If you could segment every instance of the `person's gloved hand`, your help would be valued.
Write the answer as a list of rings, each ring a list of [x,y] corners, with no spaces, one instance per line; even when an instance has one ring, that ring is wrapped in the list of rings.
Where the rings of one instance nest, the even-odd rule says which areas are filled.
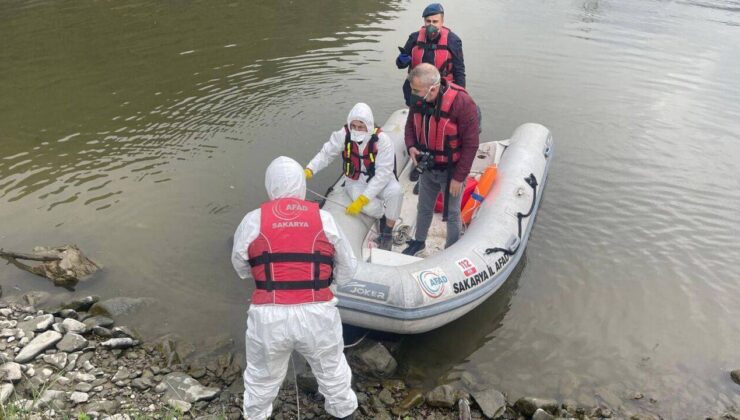
[[[355,215],[359,214],[364,206],[368,204],[370,200],[364,195],[360,195],[357,199],[350,204],[346,209],[346,213],[350,215]]]
[[[408,66],[411,62],[411,56],[404,51],[402,47],[397,48],[399,49],[400,53],[396,60],[396,64],[398,68],[404,68]]]
[[[313,176],[313,172],[311,169],[307,168],[304,169],[305,178],[307,179],[311,179]]]
[[[396,65],[401,68],[407,67],[411,62],[411,56],[407,54],[401,53],[402,54],[398,54],[398,58],[396,58]]]

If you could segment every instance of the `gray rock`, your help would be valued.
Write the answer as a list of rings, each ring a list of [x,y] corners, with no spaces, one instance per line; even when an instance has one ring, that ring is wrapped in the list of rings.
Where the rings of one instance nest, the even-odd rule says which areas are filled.
[[[356,356],[359,362],[359,367],[361,371],[372,376],[385,377],[392,375],[395,371],[397,367],[397,362],[386,348],[380,343],[376,342],[368,347],[357,351]]]
[[[139,341],[128,338],[112,338],[101,343],[102,346],[112,349],[124,349],[132,347],[138,345]]]
[[[9,398],[15,392],[13,384],[9,383],[4,383],[0,385],[0,405],[5,404],[5,403]]]
[[[506,403],[504,395],[500,392],[494,389],[487,389],[479,391],[473,391],[471,394],[473,398],[480,408],[484,415],[488,418],[495,418],[503,415],[506,410]]]
[[[23,321],[18,323],[18,328],[22,329],[27,334],[30,332],[39,332],[46,331],[54,322],[54,315],[49,314],[39,316],[27,321]]]
[[[62,323],[63,329],[64,327],[65,332],[68,332],[80,334],[84,334],[88,329],[88,328],[85,324],[81,322],[71,318],[66,318]]]
[[[532,420],[553,420],[555,417],[544,410],[540,408],[536,410],[532,417]]]
[[[48,355],[43,355],[42,358],[46,363],[55,367],[60,370],[66,366],[68,358],[68,354],[64,352],[59,352],[59,353]]]
[[[65,391],[51,390],[45,390],[32,406],[35,408],[45,408],[64,409],[65,407],[64,399],[66,395]]]
[[[111,331],[114,338],[126,338],[126,337],[138,340],[142,338],[137,332],[130,328],[125,326],[116,326]]]
[[[182,413],[187,413],[192,408],[192,404],[188,402],[176,399],[170,399],[168,400],[167,401],[167,405],[172,408],[181,412]]]
[[[21,365],[17,363],[13,362],[7,362],[0,366],[0,381],[5,382],[16,382],[22,379]]]
[[[50,293],[41,291],[32,291],[27,293],[22,296],[22,300],[29,305],[35,307],[39,304],[43,302],[48,300],[51,295]]]
[[[93,334],[103,338],[109,338],[113,337],[112,332],[110,329],[104,327],[98,326],[96,326],[91,329],[91,331]]]
[[[212,399],[220,392],[219,388],[206,387],[202,385],[196,380],[184,373],[180,372],[171,373],[164,377],[162,383],[166,384],[166,392],[164,398],[165,401],[169,399],[178,399],[193,403],[197,401],[207,401]]]
[[[88,393],[93,387],[91,384],[85,382],[81,382],[76,385],[74,389],[76,391]]]
[[[124,380],[129,379],[131,373],[127,367],[123,366],[121,366],[111,380],[112,382],[116,382]]]
[[[133,312],[142,306],[153,302],[154,299],[144,298],[118,297],[95,303],[90,309],[89,312],[93,315],[101,315],[109,317],[114,317],[127,314]]]
[[[378,395],[378,397],[382,403],[386,405],[387,406],[392,406],[395,402],[395,401],[391,393],[388,389],[382,389]]]
[[[732,379],[736,384],[740,385],[740,369],[736,370],[733,370],[730,374]]]
[[[29,361],[45,350],[53,346],[63,338],[60,333],[53,331],[47,331],[38,335],[19,352],[15,359],[16,363],[24,363]]]
[[[79,314],[73,309],[63,309],[58,312],[60,317],[64,318],[68,318],[75,319],[75,320],[79,319]]]
[[[144,378],[137,378],[133,380],[132,379],[131,386],[134,388],[143,391],[148,389],[154,386],[153,382],[148,378],[146,377],[142,377]]]
[[[314,393],[318,392],[318,385],[317,380],[310,369],[301,373],[296,376],[297,383],[299,388],[304,391],[310,393]]]
[[[426,394],[426,403],[431,406],[449,408],[453,407],[457,402],[458,398],[455,397],[457,393],[454,387],[448,384],[438,386]]]
[[[70,394],[69,398],[73,403],[78,404],[82,403],[87,402],[89,398],[89,394],[88,394],[84,392],[75,391]]]
[[[62,305],[62,309],[72,309],[79,312],[83,312],[88,310],[94,304],[99,301],[100,298],[97,296],[88,296],[81,299],[73,300]]]
[[[108,317],[104,316],[94,316],[84,320],[83,322],[88,328],[92,329],[96,327],[100,327],[109,328],[115,324],[114,320]]]
[[[71,374],[70,379],[72,379],[81,382],[91,382],[95,380],[95,376],[91,374],[87,373],[77,372],[75,372]]]
[[[120,408],[120,403],[116,401],[96,401],[88,404],[86,407],[87,412],[93,412],[105,413],[109,414],[114,413]]]
[[[72,333],[67,333],[57,345],[57,348],[61,351],[69,353],[75,352],[81,350],[87,346],[88,342],[85,338],[78,334]]]
[[[0,331],[0,338],[4,338],[15,337],[18,333],[19,331],[23,331],[22,329],[18,328],[5,328],[1,330]]]
[[[537,410],[541,408],[546,411],[554,413],[559,407],[558,401],[547,399],[541,399],[529,397],[521,397],[514,405],[515,409],[527,417],[531,417]]]

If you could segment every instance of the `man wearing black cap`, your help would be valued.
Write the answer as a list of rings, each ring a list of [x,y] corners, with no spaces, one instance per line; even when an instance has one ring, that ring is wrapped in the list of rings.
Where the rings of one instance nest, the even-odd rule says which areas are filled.
[[[421,63],[429,63],[437,67],[442,77],[448,81],[465,88],[465,70],[461,40],[457,35],[444,26],[444,7],[438,3],[432,3],[425,8],[422,15],[425,24],[419,31],[411,33],[404,47],[399,47],[400,53],[396,61],[397,68],[401,69],[409,67],[409,71]],[[410,86],[408,80],[402,85],[406,104],[410,106]]]

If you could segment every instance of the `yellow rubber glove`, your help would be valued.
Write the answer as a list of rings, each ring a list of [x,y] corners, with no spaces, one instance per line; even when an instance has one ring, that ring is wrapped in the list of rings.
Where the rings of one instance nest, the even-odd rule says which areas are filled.
[[[307,179],[311,179],[313,176],[313,172],[311,169],[307,168],[304,169],[305,178]]]
[[[350,215],[355,215],[359,214],[364,206],[368,204],[370,200],[364,195],[360,195],[357,199],[350,204],[346,209],[346,213]]]

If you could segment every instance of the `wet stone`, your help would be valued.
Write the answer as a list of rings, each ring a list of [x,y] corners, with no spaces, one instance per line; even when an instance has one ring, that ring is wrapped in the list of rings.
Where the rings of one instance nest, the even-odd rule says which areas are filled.
[[[369,347],[358,350],[356,355],[360,363],[360,367],[362,371],[368,374],[379,377],[386,377],[392,375],[395,371],[397,367],[397,362],[386,348],[381,343],[375,342]]]
[[[58,332],[52,331],[47,331],[37,336],[22,349],[15,358],[16,363],[24,363],[29,361],[48,348],[53,346],[63,338]]]
[[[59,311],[59,316],[66,319],[67,318],[78,320],[79,318],[79,314],[73,309],[63,309]]]
[[[181,372],[168,374],[163,380],[161,384],[165,384],[166,393],[164,399],[181,399],[191,403],[203,400],[211,400],[219,393],[219,388],[206,387],[202,385],[197,381],[186,374]]]
[[[115,324],[114,320],[108,317],[104,316],[93,316],[84,320],[84,324],[90,328],[98,327],[111,328]]]
[[[67,333],[57,344],[57,348],[61,351],[65,352],[70,353],[81,350],[87,346],[88,342],[85,338],[78,334],[74,333]]]
[[[401,416],[406,414],[412,409],[421,405],[424,401],[424,397],[421,391],[415,390],[411,390],[404,400],[397,406],[392,409],[392,413],[397,416]]]
[[[91,329],[91,331],[93,334],[103,338],[109,338],[113,337],[112,331],[110,329],[100,326],[96,326]]]
[[[736,370],[733,370],[730,374],[732,379],[736,384],[740,385],[740,369]]]
[[[544,410],[540,408],[535,411],[535,412],[532,417],[532,420],[553,420],[555,417]]]
[[[133,312],[142,306],[152,301],[152,299],[124,297],[117,297],[95,303],[90,309],[89,312],[93,315],[100,315],[110,317],[114,317],[127,314]]]
[[[495,418],[502,415],[506,409],[506,403],[504,395],[500,392],[494,389],[487,389],[480,391],[472,391],[472,397],[481,409],[484,415],[488,418]]]
[[[79,312],[83,312],[88,310],[94,303],[98,302],[100,298],[97,296],[88,296],[81,299],[73,300],[62,305],[62,309],[71,309]]]
[[[546,411],[554,413],[559,408],[559,404],[555,400],[534,398],[530,397],[522,397],[514,403],[514,408],[526,416],[531,417],[537,410],[541,408]]]
[[[454,406],[458,399],[457,394],[458,394],[453,386],[448,384],[444,384],[436,387],[426,395],[426,402],[429,406],[436,407],[450,408]]]

